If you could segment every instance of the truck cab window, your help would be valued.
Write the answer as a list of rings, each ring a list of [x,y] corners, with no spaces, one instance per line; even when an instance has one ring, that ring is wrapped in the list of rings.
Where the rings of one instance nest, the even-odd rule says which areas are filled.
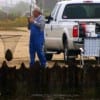
[[[65,19],[83,19],[96,18],[94,19],[99,18],[100,18],[100,12],[99,14],[100,8],[100,4],[94,3],[95,4],[91,3],[87,4],[88,3],[84,4],[86,3],[82,4],[74,4],[66,5],[65,9],[64,10],[62,18]]]
[[[53,10],[51,14],[51,17],[55,20],[56,20],[59,10],[61,6],[61,4],[56,4],[56,5]]]

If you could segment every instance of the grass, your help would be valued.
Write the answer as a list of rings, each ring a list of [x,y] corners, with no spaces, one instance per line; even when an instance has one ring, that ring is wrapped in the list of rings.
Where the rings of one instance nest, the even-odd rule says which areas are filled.
[[[13,27],[0,27],[0,31],[17,31],[26,32],[26,30],[22,29],[23,28]]]
[[[27,25],[27,18],[25,17],[20,17],[18,18],[17,18],[13,20],[8,19],[2,20],[0,20],[0,31],[6,31],[4,30],[9,31],[26,31],[19,28],[17,27],[26,27]]]

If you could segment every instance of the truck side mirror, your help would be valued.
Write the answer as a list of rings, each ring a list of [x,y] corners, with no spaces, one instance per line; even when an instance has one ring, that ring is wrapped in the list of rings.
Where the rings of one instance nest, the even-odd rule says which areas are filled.
[[[49,22],[53,20],[53,17],[49,16],[46,16],[45,19],[46,19],[46,23],[51,23]]]

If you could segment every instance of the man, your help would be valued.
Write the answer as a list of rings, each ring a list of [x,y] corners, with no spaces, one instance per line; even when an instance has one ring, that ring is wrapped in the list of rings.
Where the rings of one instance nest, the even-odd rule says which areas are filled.
[[[46,60],[45,55],[43,50],[44,40],[44,35],[45,21],[43,15],[42,16],[41,11],[39,7],[35,7],[33,12],[33,16],[29,18],[29,22],[30,34],[30,45],[29,49],[30,55],[30,66],[31,68],[34,64],[35,60],[35,53],[37,53],[39,59],[42,67],[45,67],[46,65]]]

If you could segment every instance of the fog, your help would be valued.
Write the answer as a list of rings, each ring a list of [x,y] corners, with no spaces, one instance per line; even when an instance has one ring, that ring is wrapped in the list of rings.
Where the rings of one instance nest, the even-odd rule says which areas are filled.
[[[22,1],[26,2],[31,3],[31,0],[0,0],[0,6],[8,6],[6,5],[11,6],[21,1]]]

